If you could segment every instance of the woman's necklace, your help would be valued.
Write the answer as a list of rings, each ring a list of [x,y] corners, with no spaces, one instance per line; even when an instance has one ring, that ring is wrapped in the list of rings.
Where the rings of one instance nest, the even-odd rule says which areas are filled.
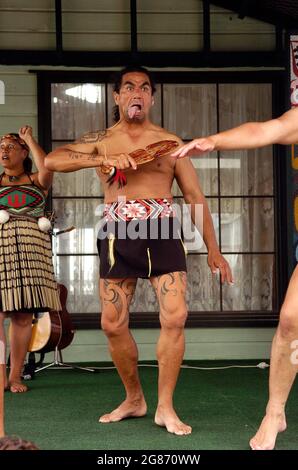
[[[25,174],[24,170],[21,174],[15,175],[7,175],[5,172],[5,174],[8,178],[10,182],[14,182],[19,180],[21,176],[23,176]]]

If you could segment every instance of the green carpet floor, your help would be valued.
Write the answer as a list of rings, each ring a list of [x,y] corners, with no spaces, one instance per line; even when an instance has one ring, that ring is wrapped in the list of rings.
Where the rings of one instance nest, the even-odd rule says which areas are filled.
[[[37,374],[35,380],[29,381],[30,391],[24,394],[5,393],[5,411],[6,433],[20,436],[33,441],[43,450],[108,450],[112,449],[161,450],[249,450],[248,441],[255,432],[264,412],[267,398],[268,370],[254,369],[234,369],[205,371],[189,369],[182,369],[175,395],[175,407],[180,417],[193,427],[193,433],[189,436],[178,437],[170,434],[154,424],[154,414],[157,398],[157,368],[140,367],[140,374],[148,407],[148,413],[146,417],[110,424],[98,424],[98,417],[116,407],[123,400],[123,389],[117,374],[114,370],[99,371],[95,373],[73,370],[50,369]],[[288,430],[279,436],[276,449],[298,450],[298,383],[292,389],[287,408]],[[234,362],[223,363],[224,362],[188,362],[192,366],[196,365],[206,367],[231,364]]]

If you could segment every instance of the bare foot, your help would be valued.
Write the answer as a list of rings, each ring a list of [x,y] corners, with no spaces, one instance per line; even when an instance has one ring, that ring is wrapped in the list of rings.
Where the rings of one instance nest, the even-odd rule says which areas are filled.
[[[250,446],[252,450],[273,450],[275,446],[275,443],[278,433],[285,431],[287,426],[285,416],[282,412],[282,414],[266,414],[257,432],[254,437],[250,441]]]
[[[28,387],[24,384],[23,383],[18,381],[14,381],[10,380],[9,383],[9,388],[12,393],[24,393],[28,391]]]
[[[166,428],[168,432],[178,435],[186,435],[191,434],[192,428],[188,425],[183,423],[178,417],[173,408],[166,409],[160,406],[158,406],[155,416],[155,423],[158,425]]]
[[[99,422],[104,423],[117,422],[123,419],[133,417],[141,417],[146,415],[147,410],[147,406],[144,398],[134,400],[132,401],[126,400],[117,408],[110,413],[103,415],[99,418]]]

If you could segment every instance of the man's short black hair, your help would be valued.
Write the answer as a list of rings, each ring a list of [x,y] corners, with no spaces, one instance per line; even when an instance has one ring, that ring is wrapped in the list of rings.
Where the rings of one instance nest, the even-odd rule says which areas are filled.
[[[151,72],[144,67],[136,65],[135,66],[131,65],[124,68],[122,70],[115,74],[113,89],[116,93],[119,93],[122,81],[122,78],[125,74],[134,72],[138,72],[146,74],[148,76],[150,84],[152,91],[152,95],[155,93],[156,89],[154,79]]]

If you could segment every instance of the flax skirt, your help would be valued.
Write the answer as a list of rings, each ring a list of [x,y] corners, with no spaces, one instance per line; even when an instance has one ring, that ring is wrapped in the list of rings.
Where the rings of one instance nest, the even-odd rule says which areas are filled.
[[[35,220],[11,219],[4,224],[0,224],[0,311],[7,312],[40,312],[50,310],[61,310],[59,295],[53,269],[51,245],[49,234],[41,231],[38,226]]]

